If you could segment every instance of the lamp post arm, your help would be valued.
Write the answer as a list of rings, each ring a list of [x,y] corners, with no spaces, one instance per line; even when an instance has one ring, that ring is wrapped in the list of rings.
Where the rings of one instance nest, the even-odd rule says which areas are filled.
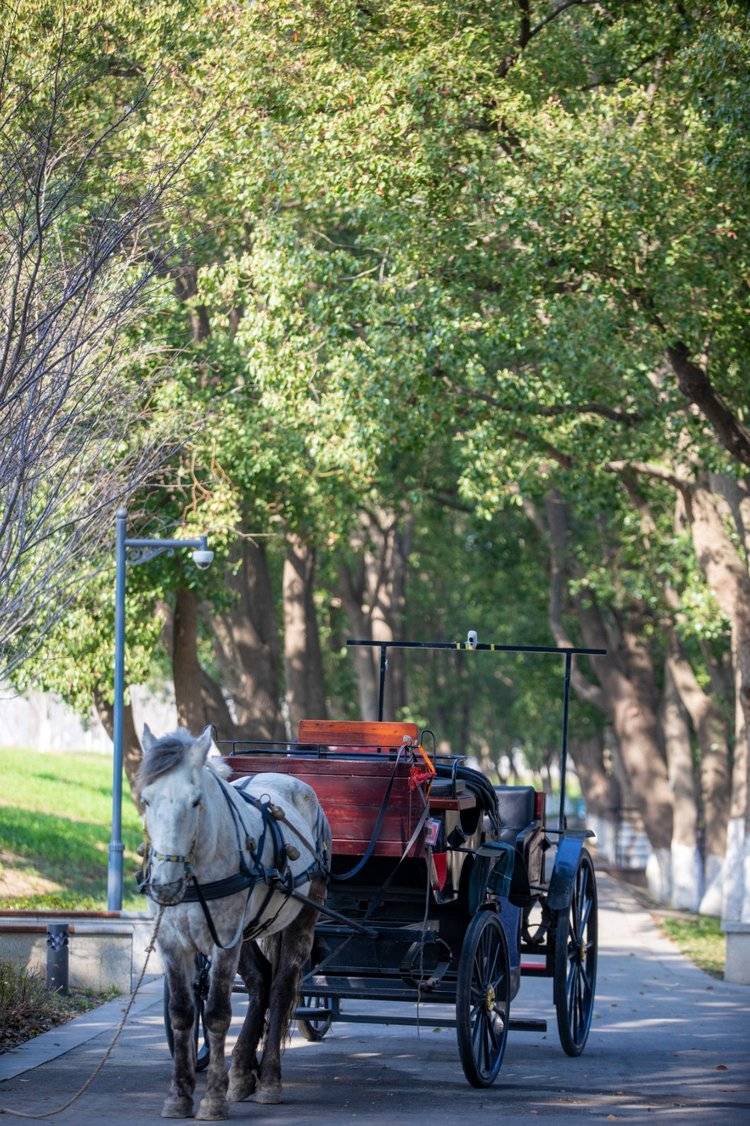
[[[203,549],[207,549],[207,538],[205,535],[200,537],[187,539],[172,539],[126,538],[125,543],[126,548],[152,548],[164,550],[183,548]]]

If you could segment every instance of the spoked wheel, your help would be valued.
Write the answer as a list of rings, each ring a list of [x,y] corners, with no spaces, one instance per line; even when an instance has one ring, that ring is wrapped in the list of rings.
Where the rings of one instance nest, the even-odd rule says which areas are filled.
[[[304,1038],[311,1042],[321,1042],[331,1028],[332,1020],[331,1013],[319,1019],[303,1017],[298,1018],[297,1022],[299,1030]],[[329,1008],[336,1012],[338,1005],[338,999],[327,996],[306,993],[300,995],[299,1002],[300,1008]]]
[[[194,1038],[196,1050],[196,1071],[203,1071],[209,1066],[210,1052],[205,1023],[205,1004],[208,992],[210,960],[200,953],[196,957],[196,972],[194,982],[194,997],[195,1007]],[[164,980],[163,1009],[166,1037],[170,1054],[174,1055],[174,1037],[169,1010],[170,993],[168,979],[166,974]]]
[[[456,1016],[458,1045],[462,1066],[468,1082],[475,1087],[489,1087],[499,1073],[505,1051],[510,1013],[510,973],[508,947],[501,920],[493,910],[483,910],[474,916],[467,930],[462,946],[457,975]]]
[[[594,867],[589,854],[583,850],[576,873],[570,908],[558,914],[555,931],[554,997],[560,1041],[565,1052],[571,1056],[579,1056],[584,1049],[590,1030],[595,994],[597,959],[597,894]]]

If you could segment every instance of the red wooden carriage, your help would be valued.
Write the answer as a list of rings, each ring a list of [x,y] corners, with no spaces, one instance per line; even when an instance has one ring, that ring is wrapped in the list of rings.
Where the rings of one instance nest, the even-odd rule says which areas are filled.
[[[560,812],[556,828],[546,823],[543,795],[528,787],[493,787],[483,775],[465,765],[461,756],[429,754],[414,723],[302,721],[296,742],[237,741],[221,745],[235,778],[270,771],[291,773],[313,786],[331,825],[333,839],[331,884],[296,1016],[307,1038],[321,1040],[334,1021],[417,1024],[418,1015],[376,1017],[355,1010],[358,999],[455,1005],[455,1017],[421,1016],[433,1026],[455,1025],[462,1064],[468,1081],[477,1087],[491,1085],[500,1070],[509,1029],[544,1030],[547,1022],[534,1018],[510,1019],[510,1007],[523,975],[551,976],[560,1040],[568,1055],[582,1053],[591,1024],[596,974],[596,887],[592,862],[583,844],[588,833],[567,830],[564,813],[570,671],[574,654],[600,651],[538,646],[479,645],[471,637],[467,643],[381,643],[380,716],[389,647],[555,653],[563,655],[565,664]]]

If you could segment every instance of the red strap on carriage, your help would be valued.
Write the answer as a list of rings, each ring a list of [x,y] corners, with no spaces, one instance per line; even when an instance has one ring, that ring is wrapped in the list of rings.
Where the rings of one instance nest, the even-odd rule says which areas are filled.
[[[412,749],[418,754],[422,760],[422,765],[415,763],[411,766],[409,776],[409,785],[410,789],[414,789],[418,786],[430,781],[436,776],[437,771],[435,766],[420,742]]]

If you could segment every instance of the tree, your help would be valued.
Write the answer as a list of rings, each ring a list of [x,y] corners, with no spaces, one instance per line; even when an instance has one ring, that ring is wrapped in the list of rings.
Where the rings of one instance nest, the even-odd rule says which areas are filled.
[[[11,17],[3,32],[0,80],[0,673],[7,676],[32,652],[73,599],[86,567],[94,567],[97,554],[110,532],[110,516],[116,506],[151,477],[176,443],[170,428],[154,425],[149,386],[129,376],[138,358],[124,352],[127,334],[161,259],[145,232],[164,208],[176,165],[153,170],[148,184],[136,188],[124,178],[113,190],[100,181],[112,144],[123,143],[148,94],[142,85],[129,103],[116,105],[105,125],[89,130],[77,120],[80,98],[102,79],[96,68],[76,70],[66,62],[71,39],[64,31],[54,30],[50,49],[36,72],[27,70],[16,23]]]
[[[354,686],[340,653],[347,615],[351,632],[463,631],[462,609],[478,607],[495,630],[510,627],[480,596],[483,582],[526,637],[605,641],[610,657],[577,671],[575,687],[587,723],[578,758],[591,795],[607,793],[602,727],[614,730],[617,774],[643,814],[668,895],[672,843],[696,851],[704,822],[711,866],[721,851],[729,741],[721,694],[708,709],[709,684],[723,685],[727,669],[740,676],[745,642],[739,617],[747,543],[746,440],[748,147],[742,121],[747,105],[747,17],[734,3],[482,4],[258,4],[239,9],[204,3],[178,19],[169,4],[148,33],[133,29],[131,3],[121,0],[110,11],[115,58],[141,70],[167,44],[174,79],[152,107],[134,163],[143,162],[155,131],[178,151],[191,127],[188,92],[217,108],[217,126],[185,177],[185,206],[170,218],[172,235],[188,239],[191,251],[169,275],[173,290],[142,326],[143,339],[181,352],[172,392],[215,420],[175,467],[176,487],[149,512],[167,521],[201,520],[222,537],[229,597],[218,587],[196,614],[178,565],[160,574],[151,596],[194,625],[180,633],[181,697],[194,704],[209,672],[236,716],[258,724],[253,697],[275,730],[284,691],[292,714],[311,705],[302,665],[318,666],[315,637],[321,632],[323,665],[342,708],[354,710]],[[466,704],[474,689],[491,688],[504,706],[494,734],[542,766],[553,742],[542,683],[527,668],[507,670],[508,683],[431,665],[398,678],[397,712],[437,714],[453,745],[470,743],[489,764],[495,753],[476,730],[490,715]],[[375,709],[375,670],[362,650],[358,684],[362,711]],[[493,528],[493,554],[477,548],[484,522]],[[285,618],[286,689],[276,627]],[[735,733],[741,736],[745,713],[738,679]],[[438,553],[425,528],[440,529],[446,553]]]

